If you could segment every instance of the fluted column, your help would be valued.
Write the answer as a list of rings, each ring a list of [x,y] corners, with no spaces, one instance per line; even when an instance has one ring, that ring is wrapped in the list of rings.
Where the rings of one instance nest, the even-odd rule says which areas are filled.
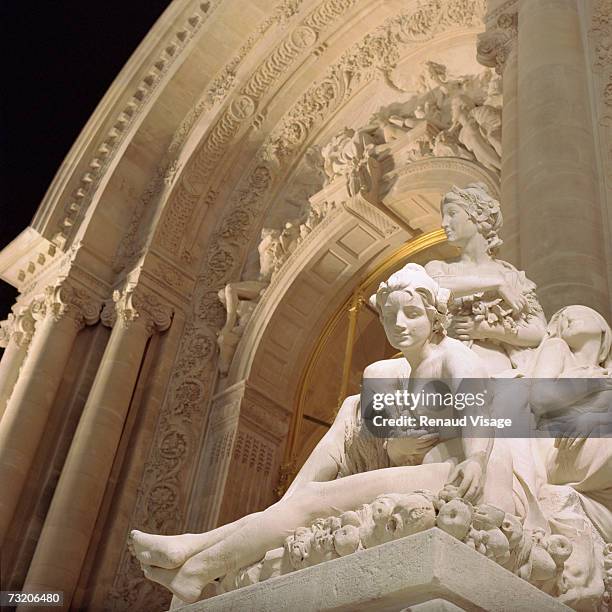
[[[0,345],[5,348],[0,365],[0,422],[5,411],[7,403],[18,376],[34,331],[35,322],[31,312],[40,307],[40,301],[34,300],[32,304],[22,310],[18,316],[11,314],[7,320],[0,323]]]
[[[523,265],[538,286],[540,300],[549,316],[563,305],[579,303],[592,307],[609,317],[610,299],[607,284],[602,212],[589,91],[587,80],[587,61],[582,39],[578,0],[521,0],[518,25],[519,151],[519,189],[521,216],[521,257]]]
[[[66,603],[70,602],[78,581],[101,505],[113,463],[120,441],[148,340],[153,333],[165,330],[170,326],[172,312],[155,297],[137,290],[114,296],[114,308],[103,311],[103,322],[113,325],[113,329],[81,417],[57,487],[23,588],[27,590],[58,589],[64,591]]]
[[[83,290],[73,287],[65,280],[56,286],[47,288],[44,302],[28,352],[7,404],[5,413],[0,424],[0,519],[0,545],[3,543],[42,436],[60,383],[77,334],[84,325],[93,323],[99,318],[100,304]]]

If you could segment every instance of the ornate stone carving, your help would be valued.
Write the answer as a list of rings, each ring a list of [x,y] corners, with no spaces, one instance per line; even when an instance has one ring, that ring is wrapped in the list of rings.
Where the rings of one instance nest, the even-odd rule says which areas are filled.
[[[36,321],[39,317],[38,313],[44,309],[44,298],[34,298],[26,307],[19,310],[14,322],[13,331],[15,342],[20,346],[28,346],[31,340],[35,330],[35,325]]]
[[[171,307],[165,304],[153,293],[137,288],[128,288],[122,292],[115,290],[111,301],[106,302],[102,317],[104,324],[111,327],[118,322],[126,329],[137,321],[145,326],[149,334],[165,331],[170,327],[173,312]]]
[[[376,191],[378,168],[373,159],[381,159],[389,154],[387,145],[397,142],[402,142],[401,155],[408,161],[415,161],[428,157],[457,157],[475,160],[492,171],[499,172],[501,165],[501,108],[500,79],[489,72],[471,76],[451,77],[444,65],[427,61],[419,78],[418,93],[401,105],[393,104],[376,112],[365,125],[357,130],[346,128],[332,139],[322,150],[328,183],[341,176],[345,178],[350,196],[360,192],[368,199],[367,193]],[[377,200],[379,195],[374,193],[372,197]]]
[[[298,528],[286,539],[284,547],[269,551],[261,561],[226,576],[218,587],[218,592],[224,592],[380,545],[436,526],[551,595],[558,596],[566,591],[562,576],[566,561],[572,551],[572,544],[562,535],[546,535],[543,531],[524,529],[518,518],[490,505],[475,506],[457,495],[456,488],[448,486],[437,495],[425,490],[407,494],[383,494],[370,503],[339,515],[316,519],[311,525]]]
[[[612,544],[606,544],[604,551],[604,579],[605,591],[602,600],[602,607],[601,605],[602,612],[610,612],[612,609]]]
[[[5,348],[7,347],[15,330],[15,318],[13,314],[9,314],[6,320],[0,321],[0,347]]]
[[[612,125],[612,21],[610,17],[612,10],[612,0],[596,0],[593,4],[590,28],[588,33],[591,41],[593,64],[594,71],[599,75],[599,89],[603,104],[603,109],[601,120],[604,125]]]
[[[420,4],[417,10],[407,11],[398,16],[392,17],[352,48],[342,55],[340,59],[329,68],[326,77],[314,84],[286,116],[270,138],[271,142],[263,145],[276,152],[277,157],[288,161],[307,139],[310,132],[326,116],[346,100],[357,87],[381,74],[390,73],[394,68],[399,57],[399,47],[415,41],[431,38],[439,31],[458,25],[474,25],[483,13],[482,1],[456,0],[449,2],[432,1]]]
[[[501,9],[487,17],[487,30],[478,36],[477,49],[477,59],[482,65],[494,68],[498,74],[502,74],[509,56],[516,47],[516,43],[518,31],[518,0],[512,0],[504,4]]]
[[[65,318],[71,319],[78,328],[93,324],[99,319],[101,306],[100,301],[84,289],[78,288],[65,281],[61,281],[58,285],[50,286],[45,289],[44,304],[44,316],[48,316],[52,317],[54,321],[59,321]]]
[[[324,160],[324,168],[328,183],[342,176],[346,181],[348,195],[353,196],[363,191],[368,192],[372,190],[374,181],[370,160],[374,147],[374,141],[366,131],[356,133],[353,129],[345,128],[328,143],[323,147],[321,152]]]
[[[244,121],[250,118],[259,110],[258,106],[261,98],[294,61],[316,42],[319,32],[354,4],[356,0],[327,0],[309,14],[292,32],[281,41],[252,74],[211,129],[207,137],[194,154],[170,202],[170,211],[163,217],[159,236],[161,245],[169,252],[176,252],[180,247],[185,228],[196,204],[203,194],[194,192],[193,185],[203,186],[208,183],[228,144],[232,141]]]

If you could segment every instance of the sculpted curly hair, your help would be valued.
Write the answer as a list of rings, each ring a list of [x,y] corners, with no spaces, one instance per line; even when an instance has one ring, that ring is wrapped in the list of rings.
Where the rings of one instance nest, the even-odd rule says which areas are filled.
[[[485,184],[479,182],[469,184],[463,189],[455,186],[442,198],[441,209],[447,204],[455,204],[464,209],[468,215],[475,223],[480,234],[484,236],[487,241],[487,252],[491,255],[495,254],[503,242],[497,233],[504,223],[499,202],[490,195]]]
[[[381,316],[383,307],[389,295],[395,291],[402,291],[420,294],[427,314],[432,324],[432,332],[446,334],[446,328],[448,324],[448,301],[451,293],[446,289],[440,287],[436,281],[429,276],[423,267],[415,263],[410,263],[390,276],[388,280],[380,284],[376,293],[370,297],[370,303]]]

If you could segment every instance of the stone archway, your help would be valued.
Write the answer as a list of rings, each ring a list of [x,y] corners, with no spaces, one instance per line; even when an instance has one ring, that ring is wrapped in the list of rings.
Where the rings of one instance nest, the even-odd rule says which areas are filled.
[[[293,428],[306,366],[328,323],[341,306],[346,303],[361,281],[402,245],[439,229],[439,203],[441,196],[455,184],[462,186],[472,182],[484,182],[492,194],[499,195],[497,177],[472,161],[449,158],[432,158],[403,165],[403,150],[399,145],[395,154],[398,166],[387,160],[388,171],[380,179],[380,197],[368,194],[375,206],[359,195],[349,196],[345,180],[338,179],[310,199],[332,203],[326,217],[296,248],[275,275],[256,307],[239,344],[225,386],[214,397],[200,466],[201,478],[198,488],[203,528],[210,528],[267,506],[273,501],[288,436]],[[345,337],[341,333],[333,350],[343,359]],[[398,210],[413,222],[413,226],[395,223],[391,217],[399,218]],[[321,416],[328,420],[334,417],[333,410]],[[432,245],[442,239],[438,231]],[[420,214],[415,214],[415,206],[420,206]],[[430,257],[442,252],[434,249]],[[312,441],[301,441],[307,447]]]

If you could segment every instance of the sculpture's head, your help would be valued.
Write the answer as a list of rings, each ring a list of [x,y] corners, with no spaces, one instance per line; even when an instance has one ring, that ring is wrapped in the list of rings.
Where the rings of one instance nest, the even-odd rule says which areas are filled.
[[[428,275],[423,267],[414,263],[409,263],[397,272],[391,275],[387,281],[380,284],[376,294],[370,297],[370,304],[377,310],[390,344],[398,350],[413,349],[422,346],[435,334],[444,334],[447,323],[447,303],[450,296],[449,291],[440,287],[437,282]]]
[[[441,202],[442,226],[447,236],[449,243],[463,248],[476,234],[480,234],[486,241],[486,249],[489,254],[494,254],[503,243],[497,232],[502,227],[503,221],[500,205],[498,201],[488,194],[486,187],[483,183],[472,183],[463,189],[453,186],[451,190],[445,194]]]
[[[564,340],[572,351],[578,351],[585,343],[595,339],[599,339],[599,348],[597,356],[597,363],[591,364],[606,367],[612,367],[612,330],[604,318],[596,311],[586,306],[580,305],[573,305],[562,308],[552,316],[547,328],[547,336],[560,338]]]

